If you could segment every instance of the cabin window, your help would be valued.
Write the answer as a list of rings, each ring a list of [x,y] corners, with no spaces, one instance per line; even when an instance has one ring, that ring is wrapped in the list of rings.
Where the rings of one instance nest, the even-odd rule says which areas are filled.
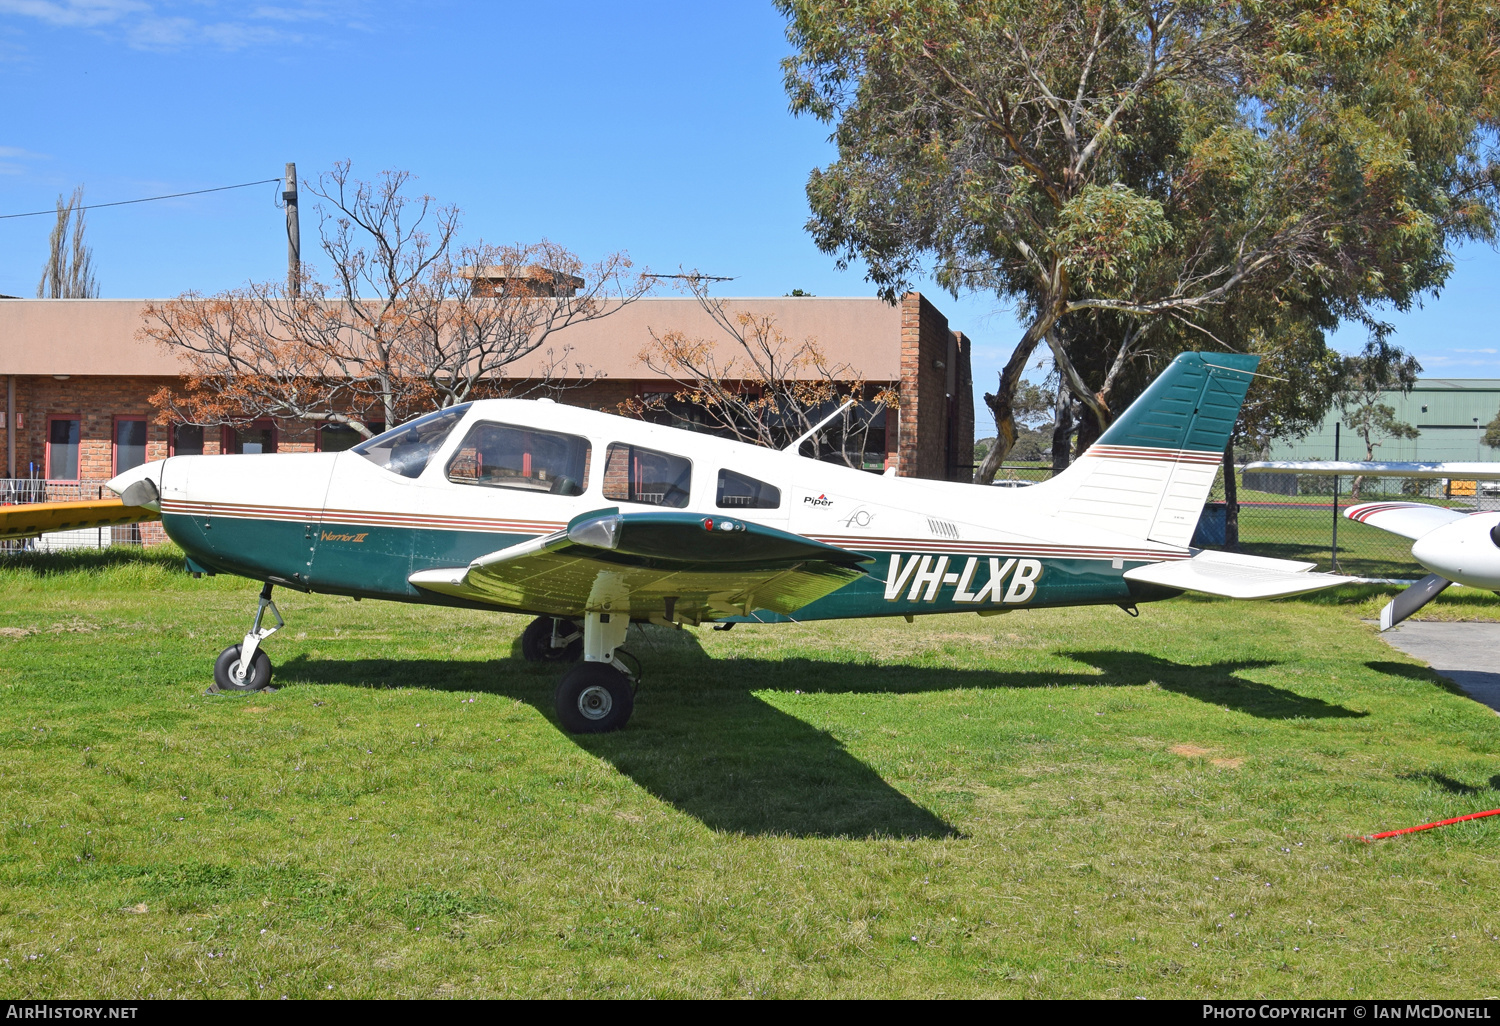
[[[360,455],[384,469],[408,478],[417,478],[457,424],[468,411],[469,403],[424,416],[356,445],[351,451]]]
[[[501,424],[480,422],[471,429],[448,464],[447,477],[455,483],[573,496],[582,494],[587,481],[591,446],[587,439],[572,435]]]
[[[172,455],[201,455],[204,451],[204,428],[199,425],[188,425],[184,424],[173,426]]]
[[[80,421],[76,419],[53,418],[49,421],[46,460],[46,477],[55,480],[77,480],[79,476],[79,453]]]
[[[780,504],[780,489],[772,485],[727,469],[721,469],[718,474],[717,493],[717,505],[721,508],[762,509],[777,509]]]
[[[115,419],[114,458],[114,471],[116,475],[142,465],[146,462],[147,425],[145,418],[128,418],[120,417]]]
[[[691,461],[679,456],[620,443],[609,445],[604,480],[604,496],[608,499],[677,508],[688,505],[691,485]]]

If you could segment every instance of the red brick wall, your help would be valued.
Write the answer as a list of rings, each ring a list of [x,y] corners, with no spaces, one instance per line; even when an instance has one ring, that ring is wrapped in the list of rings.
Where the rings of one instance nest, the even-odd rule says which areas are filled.
[[[44,474],[49,417],[60,416],[80,420],[80,480],[102,482],[114,475],[114,422],[120,416],[141,416],[147,419],[147,460],[169,456],[169,427],[157,423],[147,398],[164,384],[177,384],[173,379],[154,377],[72,377],[62,380],[41,376],[16,377],[16,411],[24,425],[17,430],[16,468],[8,468],[3,476],[28,477],[34,462],[36,477]],[[901,475],[947,478],[950,370],[934,370],[934,360],[953,367],[955,351],[959,356],[959,375],[967,382],[968,340],[947,330],[945,319],[924,298],[912,293],[903,303],[901,409],[887,416],[887,448]],[[559,402],[617,414],[622,403],[641,392],[642,387],[661,388],[661,383],[602,379],[548,393]],[[276,423],[278,452],[313,451],[317,445],[317,425],[280,419]],[[204,430],[204,454],[222,453],[224,432],[211,426]],[[972,449],[972,405],[965,425],[961,418],[959,433],[968,435],[966,453]],[[0,426],[0,459],[5,451],[9,423]],[[956,393],[962,403],[971,391],[965,383]]]

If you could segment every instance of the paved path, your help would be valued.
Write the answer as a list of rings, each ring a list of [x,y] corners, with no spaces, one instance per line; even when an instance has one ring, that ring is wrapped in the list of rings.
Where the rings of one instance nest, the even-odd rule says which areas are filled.
[[[1453,681],[1474,699],[1500,712],[1500,623],[1418,622],[1409,621],[1383,634],[1382,638],[1394,647],[1428,663],[1435,671]]]

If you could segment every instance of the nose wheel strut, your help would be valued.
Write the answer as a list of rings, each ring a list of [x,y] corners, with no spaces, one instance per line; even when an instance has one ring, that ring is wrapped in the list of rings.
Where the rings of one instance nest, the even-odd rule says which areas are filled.
[[[214,668],[215,685],[220,692],[250,692],[266,688],[270,683],[272,671],[270,660],[260,646],[263,641],[286,624],[272,600],[272,586],[268,581],[262,589],[251,629],[240,644],[228,647],[219,655]],[[268,610],[274,618],[275,626],[264,626],[265,615]]]

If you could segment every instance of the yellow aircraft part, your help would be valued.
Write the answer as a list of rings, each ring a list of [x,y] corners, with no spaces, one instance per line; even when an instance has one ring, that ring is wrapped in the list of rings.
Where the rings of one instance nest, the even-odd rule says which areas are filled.
[[[0,506],[0,540],[34,537],[46,532],[105,527],[158,520],[161,516],[158,511],[138,506],[126,506],[120,498],[80,501],[41,503]]]

